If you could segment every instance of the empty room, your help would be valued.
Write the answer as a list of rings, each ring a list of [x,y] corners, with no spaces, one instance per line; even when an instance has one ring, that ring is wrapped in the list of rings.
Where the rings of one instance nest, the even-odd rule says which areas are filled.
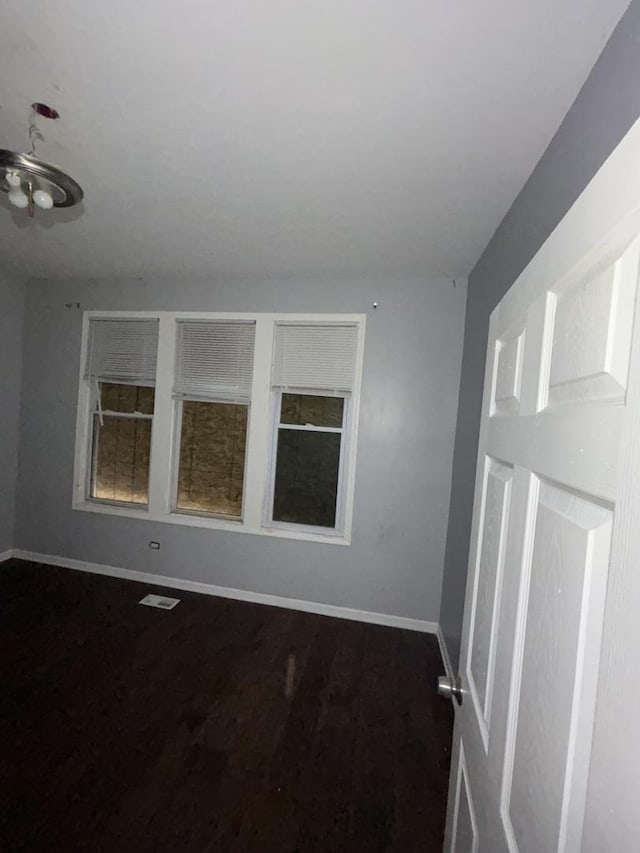
[[[261,0],[0,2],[0,850],[4,853],[170,853],[635,853],[640,847],[640,140],[640,0],[462,0]]]

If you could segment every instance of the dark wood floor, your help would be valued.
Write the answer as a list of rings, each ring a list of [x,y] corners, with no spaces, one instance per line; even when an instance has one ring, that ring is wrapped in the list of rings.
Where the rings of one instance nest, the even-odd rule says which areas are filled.
[[[176,591],[181,603],[170,613],[136,604],[147,591],[171,593],[141,584],[11,560],[0,566],[0,851],[114,851],[202,853],[206,851],[324,851],[441,851],[452,725],[451,706],[434,695],[434,682],[442,668],[435,637]]]

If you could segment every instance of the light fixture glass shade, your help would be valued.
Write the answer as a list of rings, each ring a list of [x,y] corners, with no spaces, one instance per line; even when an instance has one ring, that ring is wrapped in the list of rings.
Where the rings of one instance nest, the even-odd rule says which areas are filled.
[[[16,207],[20,209],[25,209],[28,205],[28,197],[20,188],[16,188],[11,190],[8,195],[8,199],[11,204]]]
[[[54,203],[51,195],[47,191],[40,189],[33,192],[33,200],[36,205],[37,206],[42,209],[47,210],[52,208]]]
[[[70,207],[80,202],[83,198],[83,190],[76,181],[56,166],[44,162],[29,154],[22,154],[0,148],[0,190],[9,193],[9,201],[17,207],[23,208],[28,206],[29,199],[22,189],[22,185],[29,184],[34,188],[33,201],[40,209],[49,209],[53,207]]]

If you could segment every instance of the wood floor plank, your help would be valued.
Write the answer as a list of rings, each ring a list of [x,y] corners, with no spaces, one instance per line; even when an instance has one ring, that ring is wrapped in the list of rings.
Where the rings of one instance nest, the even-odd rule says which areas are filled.
[[[435,697],[434,684],[442,666],[435,637],[421,634],[178,591],[172,593],[143,584],[13,560],[0,565],[0,851],[141,853],[225,851],[295,853],[441,851],[452,726],[451,705]],[[180,598],[181,602],[172,612],[138,606],[139,598],[151,591]]]

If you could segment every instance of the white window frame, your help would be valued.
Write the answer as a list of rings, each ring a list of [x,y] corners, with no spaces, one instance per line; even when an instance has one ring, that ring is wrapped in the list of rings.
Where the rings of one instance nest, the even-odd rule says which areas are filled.
[[[344,545],[351,543],[359,416],[366,321],[365,314],[310,314],[229,312],[103,311],[86,311],[83,315],[72,506],[76,510],[175,524],[267,536]],[[358,325],[358,339],[353,393],[346,396],[335,529],[270,521],[278,425],[273,421],[279,414],[280,391],[271,387],[271,369],[275,328],[278,322],[320,324],[333,323]],[[249,408],[242,518],[238,519],[175,510],[175,491],[180,432],[180,401],[173,396],[177,324],[178,320],[242,320],[255,322],[256,328],[252,393]],[[89,498],[88,483],[91,470],[91,433],[93,420],[91,383],[85,376],[90,320],[111,318],[159,319],[159,339],[151,445],[148,506],[105,502]],[[295,389],[292,393],[324,394],[319,390]]]
[[[271,424],[272,436],[268,483],[263,515],[263,525],[266,529],[296,531],[302,530],[325,535],[342,536],[345,528],[345,480],[350,454],[349,441],[351,437],[351,395],[316,389],[288,388],[286,389],[273,389]],[[275,488],[278,438],[280,429],[286,429],[309,432],[340,433],[341,437],[338,479],[338,490],[336,502],[336,522],[334,528],[273,520],[273,508]],[[282,394],[289,394],[311,396],[333,396],[343,400],[343,419],[341,428],[330,427],[284,424],[280,421]]]
[[[86,495],[86,500],[96,504],[120,507],[122,506],[146,510],[148,504],[142,504],[134,502],[117,501],[106,498],[97,498],[90,495],[94,489],[95,462],[98,451],[99,441],[94,443],[95,417],[141,420],[151,420],[151,431],[153,435],[153,414],[120,412],[103,409],[99,403],[100,393],[97,386],[98,382],[88,379],[89,391],[89,416],[87,446]],[[133,385],[133,382],[119,382],[110,383],[121,385]]]

